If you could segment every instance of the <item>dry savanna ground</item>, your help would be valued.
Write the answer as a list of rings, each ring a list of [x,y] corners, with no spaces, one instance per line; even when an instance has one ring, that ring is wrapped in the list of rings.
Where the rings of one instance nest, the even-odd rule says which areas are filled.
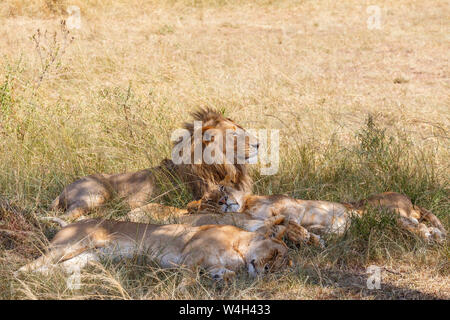
[[[261,194],[286,193],[299,198],[345,201],[359,199],[373,193],[391,190],[407,194],[415,203],[431,209],[450,230],[449,208],[449,54],[450,7],[446,1],[339,1],[294,1],[174,0],[170,1],[104,0],[1,0],[0,5],[0,230],[0,299],[179,299],[215,298],[322,299],[450,299],[450,252],[448,244],[426,244],[412,235],[399,230],[387,215],[377,212],[356,221],[342,238],[328,238],[325,250],[290,245],[290,254],[296,265],[292,269],[260,279],[251,279],[243,274],[227,286],[187,270],[164,270],[140,260],[117,263],[106,262],[89,267],[81,273],[81,290],[68,290],[64,274],[12,276],[13,271],[39,254],[59,226],[38,219],[51,214],[47,207],[65,185],[84,175],[100,172],[120,172],[155,166],[162,158],[170,156],[170,134],[198,107],[210,106],[220,110],[247,128],[280,129],[280,167],[276,175],[261,176],[257,166],[250,169],[255,182],[254,192]],[[67,5],[78,5],[81,10],[82,28],[65,31],[59,22],[67,17]],[[368,290],[366,268],[371,265],[382,266],[381,290]],[[165,198],[166,203],[182,207],[191,199],[187,193],[172,191]],[[117,201],[97,213],[109,217],[121,217],[128,210]],[[380,29],[369,29],[367,22],[373,11],[366,11],[369,4],[380,7]]]

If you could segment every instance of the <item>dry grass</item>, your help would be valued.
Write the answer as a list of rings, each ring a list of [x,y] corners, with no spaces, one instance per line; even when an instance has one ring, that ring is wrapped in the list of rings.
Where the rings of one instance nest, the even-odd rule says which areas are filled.
[[[217,107],[248,128],[278,128],[281,136],[281,168],[276,176],[260,176],[257,170],[252,171],[256,193],[287,193],[303,198],[347,201],[388,190],[406,193],[418,204],[431,209],[449,229],[449,104],[448,37],[450,8],[445,2],[411,1],[376,1],[382,9],[382,30],[368,30],[366,8],[370,3],[358,1],[167,1],[142,4],[138,1],[3,0],[0,4],[0,147],[0,193],[3,199],[0,226],[14,232],[0,233],[0,298],[114,298],[121,299],[138,298],[276,298],[297,299],[450,298],[449,262],[450,254],[448,243],[440,246],[428,246],[412,236],[401,232],[381,215],[357,222],[344,238],[330,240],[325,251],[292,247],[291,254],[297,265],[293,270],[256,280],[241,275],[236,281],[226,286],[184,270],[162,270],[138,261],[115,264],[106,261],[83,272],[81,292],[68,290],[63,275],[56,274],[46,278],[31,275],[17,279],[11,275],[14,270],[39,253],[57,228],[36,218],[48,214],[47,207],[63,186],[84,175],[96,172],[119,172],[152,166],[170,154],[169,137],[194,108],[201,106]],[[82,28],[64,36],[59,23],[68,4],[78,5],[82,12]],[[381,290],[366,290],[365,268],[372,264],[385,267]],[[185,195],[171,194],[166,201],[181,207],[190,200]],[[117,203],[108,208],[107,213],[115,218],[127,210]],[[376,125],[365,123],[370,113]],[[33,38],[39,28],[42,35]]]

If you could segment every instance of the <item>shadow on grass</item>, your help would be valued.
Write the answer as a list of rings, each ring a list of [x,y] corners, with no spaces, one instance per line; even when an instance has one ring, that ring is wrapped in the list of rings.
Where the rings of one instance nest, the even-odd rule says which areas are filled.
[[[334,289],[334,293],[328,298],[332,299],[338,296],[344,296],[351,299],[367,298],[378,299],[386,299],[401,300],[403,299],[414,300],[418,299],[423,300],[434,300],[443,299],[443,297],[421,291],[384,282],[383,279],[388,271],[384,270],[381,271],[381,276],[380,289],[368,289],[367,282],[370,275],[363,270],[359,271],[341,270],[330,268],[320,268],[320,277],[314,269],[306,268],[303,272],[309,276],[309,284],[317,285]]]

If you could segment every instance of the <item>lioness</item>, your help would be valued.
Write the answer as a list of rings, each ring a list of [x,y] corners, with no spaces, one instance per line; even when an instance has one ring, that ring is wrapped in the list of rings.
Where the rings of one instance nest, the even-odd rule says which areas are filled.
[[[166,268],[181,266],[192,268],[199,266],[205,269],[216,280],[232,278],[238,270],[245,267],[251,276],[281,269],[288,263],[286,245],[281,241],[269,238],[258,233],[248,232],[233,226],[208,225],[197,227],[181,224],[157,225],[108,220],[86,219],[66,226],[57,233],[51,243],[47,253],[17,271],[22,272],[32,271],[46,273],[57,264],[69,273],[83,267],[91,261],[97,261],[103,256],[115,258],[128,258],[138,254],[146,254],[159,263],[161,267]]]
[[[226,177],[230,177],[234,188],[248,192],[252,189],[252,181],[247,172],[246,164],[257,155],[259,145],[257,140],[232,120],[211,109],[202,109],[191,114],[195,121],[201,121],[201,126],[197,129],[193,123],[186,123],[184,127],[193,139],[188,139],[190,164],[177,164],[167,159],[163,160],[160,166],[131,173],[111,174],[96,174],[84,177],[65,187],[63,191],[51,204],[52,209],[63,209],[67,213],[63,216],[67,219],[74,219],[84,214],[90,209],[100,206],[115,197],[122,198],[132,208],[136,208],[145,204],[154,196],[160,194],[160,181],[170,180],[174,183],[180,181],[191,189],[194,199],[199,199],[212,188]],[[233,161],[208,164],[202,161],[197,165],[194,160],[195,141],[194,137],[200,135],[202,151],[206,149],[213,142],[217,143],[220,136],[223,140],[221,151],[225,154],[229,147],[235,150]],[[175,142],[175,146],[179,146],[181,139]],[[237,141],[246,141],[243,145]],[[241,152],[236,152],[239,146]]]
[[[219,185],[216,190],[209,195],[208,205],[211,206],[212,198],[216,199],[218,207],[222,212],[240,212],[248,214],[257,219],[266,219],[270,217],[282,215],[286,217],[287,231],[287,236],[295,241],[309,241],[315,243],[320,242],[317,234],[330,233],[342,234],[348,226],[352,214],[362,215],[367,212],[368,207],[383,208],[398,215],[398,222],[401,227],[420,236],[426,240],[433,240],[442,241],[446,235],[446,231],[439,219],[426,209],[413,205],[411,201],[407,196],[393,192],[385,192],[354,203],[341,203],[325,201],[295,199],[285,195],[276,195],[264,196],[252,195],[228,186]],[[432,226],[428,227],[422,221],[428,221]],[[203,203],[199,201],[199,207]]]
[[[188,209],[181,209],[156,203],[151,203],[144,206],[134,209],[121,219],[127,221],[143,223],[149,223],[156,221],[163,223],[173,223],[186,224],[192,226],[215,225],[231,225],[236,226],[250,232],[258,232],[281,240],[287,228],[279,224],[284,222],[285,217],[281,215],[262,220],[256,219],[250,215],[245,213],[224,213],[218,212],[214,213],[202,211],[202,213],[188,214],[190,209],[188,204]]]

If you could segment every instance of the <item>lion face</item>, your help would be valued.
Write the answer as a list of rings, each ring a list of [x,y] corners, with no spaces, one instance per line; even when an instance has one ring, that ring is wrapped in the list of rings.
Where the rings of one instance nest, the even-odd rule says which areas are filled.
[[[244,198],[247,193],[230,186],[231,183],[229,183],[223,179],[220,184],[212,186],[212,189],[205,193],[201,200],[193,201],[189,203],[187,208],[190,213],[207,212],[211,213],[214,212],[219,214],[223,213],[234,212],[240,212],[243,206],[244,202]],[[226,185],[222,184],[226,182]]]
[[[210,109],[204,109],[197,112],[193,113],[194,123],[186,123],[184,128],[188,129],[194,139],[192,139],[191,150],[193,154],[197,143],[197,148],[199,147],[198,138],[201,137],[203,160],[206,164],[237,164],[241,165],[249,163],[254,163],[258,154],[259,143],[256,137],[229,118],[224,117],[223,115]]]
[[[188,134],[182,134],[174,140],[174,146],[173,155],[175,154],[177,158],[183,159],[183,164],[190,157],[191,164],[224,165],[224,164],[239,165],[244,165],[248,163],[254,163],[257,158],[259,143],[256,137],[229,118],[224,117],[221,113],[208,108],[202,109],[192,113],[195,122],[183,124]]]
[[[203,150],[203,160],[208,164],[240,164],[255,163],[258,155],[259,143],[256,137],[230,119],[220,116],[216,118],[202,123],[201,129]]]
[[[206,193],[210,192],[212,187],[218,184],[227,177],[230,177],[232,185],[238,189],[250,192],[252,188],[252,179],[248,174],[246,164],[253,163],[257,156],[259,145],[257,139],[229,118],[224,117],[221,113],[209,108],[204,108],[192,113],[194,121],[184,124],[184,129],[181,135],[173,136],[174,144],[172,151],[172,161],[177,173],[189,186],[196,200],[204,197]]]
[[[282,242],[276,239],[261,237],[258,239],[254,240],[250,246],[248,254],[246,258],[248,272],[252,277],[266,273],[279,271],[289,264],[289,260],[287,256],[288,251],[286,245]]]
[[[229,186],[219,185],[216,192],[218,194],[216,197],[218,200],[217,204],[218,204],[221,211],[225,213],[228,212],[239,212],[243,206],[245,193]]]

